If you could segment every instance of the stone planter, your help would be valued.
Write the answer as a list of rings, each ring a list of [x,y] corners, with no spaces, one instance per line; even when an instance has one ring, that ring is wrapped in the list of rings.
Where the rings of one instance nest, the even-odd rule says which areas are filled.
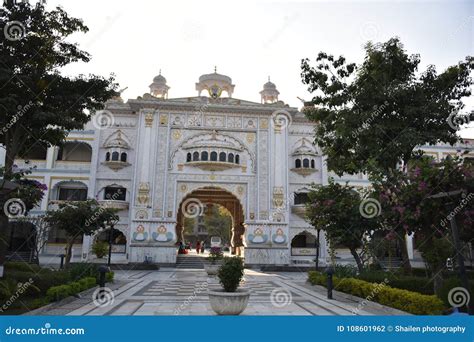
[[[220,315],[238,315],[244,311],[247,306],[250,295],[250,291],[238,289],[236,292],[226,292],[223,290],[209,290],[208,292],[210,304],[213,311]]]
[[[217,275],[219,269],[222,264],[222,262],[218,261],[219,262],[211,263],[205,263],[204,266],[205,270],[207,274],[213,276],[213,275]]]

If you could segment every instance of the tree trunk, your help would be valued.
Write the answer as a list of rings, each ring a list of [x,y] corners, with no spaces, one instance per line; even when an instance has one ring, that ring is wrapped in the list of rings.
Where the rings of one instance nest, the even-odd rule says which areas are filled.
[[[69,241],[68,240],[66,247],[66,252],[64,266],[65,269],[68,269],[72,255],[72,248],[74,243],[74,239],[73,239]]]
[[[359,273],[362,273],[363,271],[363,264],[360,257],[355,248],[349,248],[351,253],[355,260],[358,268]]]
[[[411,274],[412,272],[411,264],[409,258],[408,251],[405,238],[405,234],[404,232],[401,234],[397,234],[398,239],[400,247],[402,263],[402,268],[405,274]]]

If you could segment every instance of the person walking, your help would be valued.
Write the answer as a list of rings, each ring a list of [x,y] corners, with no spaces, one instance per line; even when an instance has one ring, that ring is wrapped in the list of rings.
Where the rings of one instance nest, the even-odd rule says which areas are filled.
[[[196,244],[196,251],[198,255],[200,252],[201,246],[200,241],[197,241]]]
[[[205,250],[205,248],[204,241],[201,241],[201,254],[204,254]]]

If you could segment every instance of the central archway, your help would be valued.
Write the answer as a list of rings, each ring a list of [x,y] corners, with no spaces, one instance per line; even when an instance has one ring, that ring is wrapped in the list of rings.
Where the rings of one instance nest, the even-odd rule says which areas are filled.
[[[179,205],[177,213],[176,235],[178,242],[184,242],[184,221],[186,217],[191,218],[195,218],[204,214],[206,207],[214,205],[218,205],[223,207],[228,210],[232,218],[230,246],[232,254],[243,256],[244,238],[245,229],[244,222],[244,214],[242,205],[239,199],[232,193],[224,189],[217,187],[206,186],[195,190],[185,196]],[[210,241],[206,241],[208,245]]]

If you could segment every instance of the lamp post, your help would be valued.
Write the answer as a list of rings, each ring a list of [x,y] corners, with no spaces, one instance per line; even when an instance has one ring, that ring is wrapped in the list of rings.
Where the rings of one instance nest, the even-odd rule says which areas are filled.
[[[469,283],[467,275],[464,261],[464,257],[462,253],[460,240],[459,235],[459,231],[456,223],[455,216],[450,214],[449,218],[454,245],[458,263],[459,267],[459,275],[461,282],[462,286],[469,292]],[[437,194],[427,197],[430,199],[436,199],[443,198],[460,195],[465,191],[462,190],[457,190],[449,192],[441,192]],[[474,309],[470,303],[467,303],[467,306],[469,314],[474,314]],[[454,203],[449,202],[445,205],[451,207]]]

